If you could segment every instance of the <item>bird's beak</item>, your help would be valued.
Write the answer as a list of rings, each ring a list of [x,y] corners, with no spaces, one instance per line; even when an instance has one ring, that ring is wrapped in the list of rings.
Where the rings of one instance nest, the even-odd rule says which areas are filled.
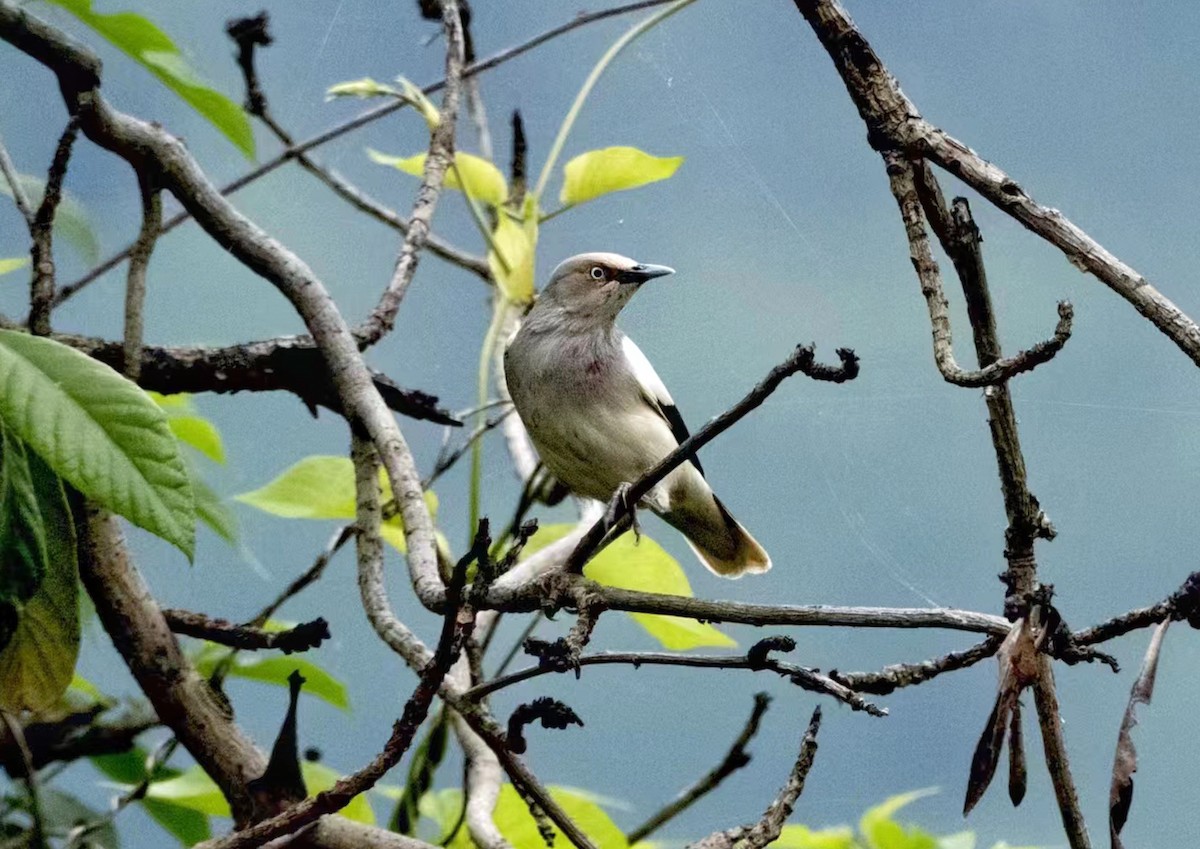
[[[619,272],[617,278],[621,283],[630,284],[640,284],[654,278],[670,275],[674,273],[674,269],[663,265],[643,264],[638,263],[631,268]]]

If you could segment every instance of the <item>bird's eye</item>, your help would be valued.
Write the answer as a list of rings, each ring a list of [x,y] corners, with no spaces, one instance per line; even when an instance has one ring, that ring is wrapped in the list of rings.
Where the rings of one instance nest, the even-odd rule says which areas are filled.
[[[591,267],[590,276],[594,279],[598,281],[604,280],[606,277],[604,270],[600,266]]]

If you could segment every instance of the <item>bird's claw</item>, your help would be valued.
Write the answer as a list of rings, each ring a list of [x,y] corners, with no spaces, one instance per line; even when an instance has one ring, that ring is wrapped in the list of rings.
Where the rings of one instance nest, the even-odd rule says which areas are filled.
[[[621,518],[622,514],[628,515],[636,542],[640,542],[641,536],[641,529],[637,514],[637,505],[630,503],[629,494],[632,488],[632,483],[622,482],[616,489],[607,509],[605,516],[606,525],[610,530],[616,526]]]

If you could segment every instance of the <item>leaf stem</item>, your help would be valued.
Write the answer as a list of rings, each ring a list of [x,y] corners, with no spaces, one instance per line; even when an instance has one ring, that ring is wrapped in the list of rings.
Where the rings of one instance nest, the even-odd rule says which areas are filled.
[[[659,23],[691,4],[695,0],[679,0],[650,16],[632,27],[614,42],[592,69],[578,93],[559,130],[539,177],[534,194],[540,201],[553,169],[584,103],[601,76],[614,59],[632,42]]]

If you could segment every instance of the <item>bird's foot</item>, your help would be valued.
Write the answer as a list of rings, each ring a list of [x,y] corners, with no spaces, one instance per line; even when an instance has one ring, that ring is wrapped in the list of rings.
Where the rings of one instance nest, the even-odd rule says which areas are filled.
[[[606,527],[610,531],[616,527],[624,516],[628,516],[636,541],[640,543],[641,535],[641,530],[637,515],[637,504],[631,503],[629,494],[632,488],[632,483],[622,482],[616,489],[605,514]]]

